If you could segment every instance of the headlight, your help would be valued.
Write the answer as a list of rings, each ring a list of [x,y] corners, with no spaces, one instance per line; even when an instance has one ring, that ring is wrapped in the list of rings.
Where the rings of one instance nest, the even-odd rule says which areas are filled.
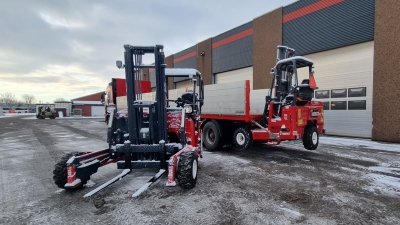
[[[189,114],[192,113],[192,106],[190,105],[186,105],[184,106],[185,112],[185,113]]]

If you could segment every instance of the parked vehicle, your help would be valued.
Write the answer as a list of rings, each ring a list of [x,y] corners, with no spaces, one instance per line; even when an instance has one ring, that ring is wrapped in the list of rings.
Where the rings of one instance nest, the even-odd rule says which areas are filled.
[[[271,71],[273,80],[268,94],[264,93],[264,107],[262,111],[252,110],[262,107],[260,99],[252,98],[249,81],[210,85],[205,87],[205,100],[208,104],[202,111],[204,143],[208,150],[214,150],[225,145],[233,145],[238,149],[243,150],[249,148],[254,141],[273,145],[277,145],[284,141],[302,141],[305,148],[309,150],[317,149],[320,135],[325,133],[323,102],[313,98],[313,93],[316,88],[316,83],[314,78],[313,61],[301,56],[294,56],[294,50],[285,46],[278,46],[277,55],[277,63]],[[308,78],[298,83],[298,72],[299,68],[308,68]]]
[[[37,108],[36,113],[36,118],[41,119],[49,118],[51,119],[55,119],[57,115],[56,116],[56,111],[54,109],[54,104],[37,104],[36,107]]]
[[[85,197],[90,196],[117,181],[128,174],[134,169],[153,168],[159,171],[153,178],[132,196],[136,196],[168,170],[168,179],[167,186],[175,186],[177,181],[182,188],[192,188],[196,185],[198,164],[198,158],[202,158],[201,144],[200,115],[203,102],[203,84],[201,75],[196,69],[165,69],[163,46],[144,47],[125,45],[125,64],[117,60],[117,68],[125,68],[127,101],[127,110],[113,110],[109,116],[107,141],[109,145],[107,149],[91,152],[80,152],[68,154],[57,163],[53,172],[55,184],[61,188],[74,189],[83,185],[89,180],[91,175],[97,172],[99,168],[111,163],[116,163],[118,169],[125,169],[122,173],[94,190],[86,194]],[[193,83],[194,91],[172,101],[179,105],[175,107],[168,107],[166,83],[166,77],[189,77]],[[140,68],[154,68],[156,79],[156,101],[142,100],[137,97],[141,96],[137,91],[135,83],[139,78]],[[146,54],[154,54],[155,65],[143,66],[140,59]],[[196,92],[196,83],[199,79],[200,91]]]

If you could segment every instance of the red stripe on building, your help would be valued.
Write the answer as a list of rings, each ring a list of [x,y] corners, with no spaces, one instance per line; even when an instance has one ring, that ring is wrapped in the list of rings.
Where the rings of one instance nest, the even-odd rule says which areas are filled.
[[[155,70],[155,68],[149,68],[149,73],[152,72],[156,71]]]
[[[197,52],[196,51],[192,51],[194,52],[191,52],[182,56],[178,57],[179,58],[174,59],[174,63],[176,63],[183,60],[190,58],[194,56],[196,56]]]
[[[310,5],[297,10],[290,13],[284,15],[283,18],[283,23],[285,23],[290,21],[301,17],[315,12],[320,10],[345,1],[346,0],[320,0],[320,1]]]
[[[232,42],[236,41],[245,37],[250,36],[253,34],[253,28],[251,28],[246,30],[231,36],[216,42],[212,44],[212,47],[213,49]]]

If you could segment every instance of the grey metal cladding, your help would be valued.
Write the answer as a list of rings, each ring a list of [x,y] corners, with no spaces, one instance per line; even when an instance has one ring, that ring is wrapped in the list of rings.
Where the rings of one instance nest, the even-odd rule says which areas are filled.
[[[212,73],[219,73],[245,67],[252,66],[252,55],[253,57],[252,48],[253,36],[251,35],[233,42],[221,46],[216,48],[212,49]]]
[[[287,22],[283,24],[283,44],[295,49],[297,55],[303,55],[327,50],[346,46],[373,40],[374,38],[374,22],[375,0],[347,0],[331,6],[301,17]],[[301,0],[283,8],[283,15],[284,15],[319,1],[315,0]]]
[[[283,6],[283,10],[282,12],[284,16],[286,14],[292,12],[305,7],[314,3],[320,2],[322,0],[301,0],[293,3],[284,7]]]
[[[246,23],[230,30],[223,33],[217,36],[212,38],[212,43],[214,43],[221,40],[229,37],[236,34],[249,29],[253,27],[253,25],[252,21],[247,23]]]
[[[194,56],[177,62],[174,62],[174,68],[195,68],[196,70],[196,56]],[[175,54],[174,55],[174,60],[175,60],[180,57],[195,51],[197,50],[197,45],[195,45],[193,46],[188,48]],[[174,82],[177,82],[185,80],[189,79],[187,78],[174,78]]]
[[[193,46],[188,48],[177,53],[173,55],[174,59],[176,59],[182,56],[197,50],[197,45],[195,45]],[[176,66],[175,68],[177,68]]]
[[[149,76],[151,84],[151,88],[157,87],[156,86],[156,82],[155,71],[151,71],[149,72],[150,78]]]
[[[177,62],[174,63],[174,68],[192,68],[196,69],[196,62],[197,64],[196,56],[194,56],[189,58],[188,58],[184,60]],[[174,82],[182,81],[184,80],[188,80],[188,78],[176,77],[174,78]]]

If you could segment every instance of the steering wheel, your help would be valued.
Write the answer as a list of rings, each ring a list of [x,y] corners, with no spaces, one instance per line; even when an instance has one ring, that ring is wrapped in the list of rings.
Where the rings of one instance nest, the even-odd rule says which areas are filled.
[[[177,105],[177,107],[184,107],[185,103],[183,99],[182,98],[178,98],[178,99],[174,101]]]

